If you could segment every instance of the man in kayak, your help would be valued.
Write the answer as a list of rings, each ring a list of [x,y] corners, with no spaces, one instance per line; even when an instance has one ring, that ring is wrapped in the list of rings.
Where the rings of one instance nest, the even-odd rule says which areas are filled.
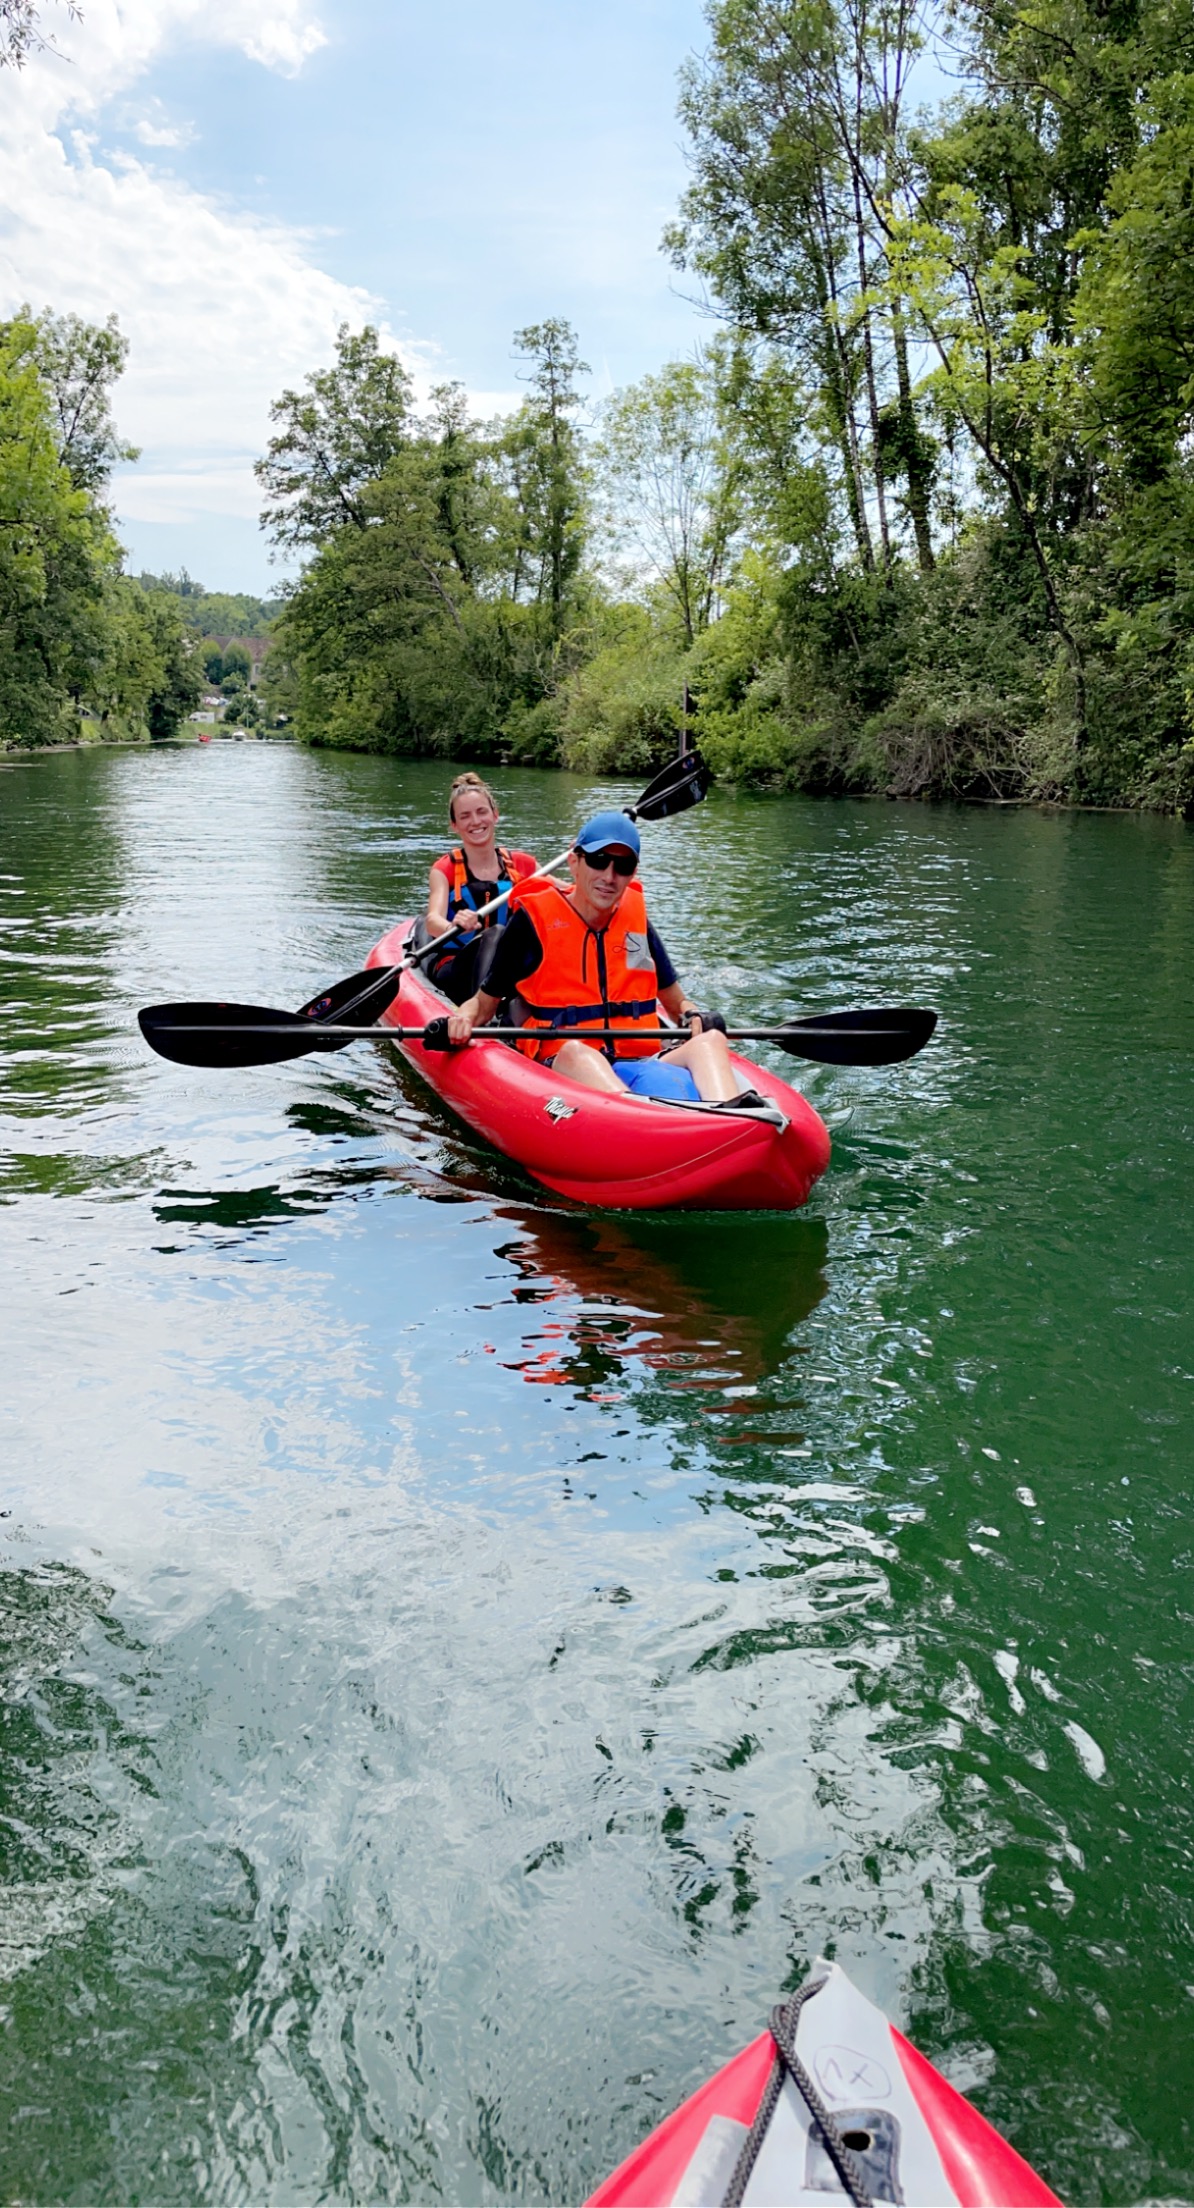
[[[477,916],[483,906],[535,871],[537,863],[533,855],[496,846],[499,811],[494,794],[476,773],[467,771],[454,778],[449,797],[449,821],[460,839],[456,847],[435,861],[430,872],[425,928],[429,937],[437,937],[456,924],[464,933],[442,957],[429,963],[429,979],[458,1003],[484,981],[508,910],[504,906],[484,921]]]
[[[763,1100],[739,1092],[725,1037],[688,1001],[663,944],[650,923],[637,873],[641,842],[634,823],[624,812],[607,811],[596,814],[581,830],[567,859],[573,887],[568,892],[544,877],[518,886],[510,897],[510,917],[491,960],[485,982],[447,1021],[452,1044],[467,1044],[475,1028],[491,1019],[503,999],[513,998],[527,1032],[516,1046],[576,1083],[609,1092],[742,1106]],[[632,1027],[640,1019],[654,1034],[591,1044],[570,1038],[586,1026]],[[661,1059],[657,1004],[691,1033]]]

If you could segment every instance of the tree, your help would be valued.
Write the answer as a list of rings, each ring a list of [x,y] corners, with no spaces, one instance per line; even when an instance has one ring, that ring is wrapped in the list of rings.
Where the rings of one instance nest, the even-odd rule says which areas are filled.
[[[46,36],[41,27],[42,11],[40,0],[0,0],[0,66],[11,66],[20,69],[31,53],[47,49],[54,42]],[[64,0],[69,20],[78,20],[82,12],[75,0]]]
[[[678,265],[695,269],[736,328],[791,353],[798,371],[818,395],[818,409],[838,457],[841,487],[861,564],[874,565],[876,534],[881,562],[888,569],[894,556],[892,497],[901,475],[919,564],[928,571],[934,562],[929,510],[934,450],[916,422],[903,303],[888,279],[884,210],[903,181],[902,114],[909,67],[919,43],[912,0],[712,0],[710,54],[683,71],[680,110],[691,141],[694,178],[666,242]]]
[[[264,600],[246,593],[209,592],[183,569],[178,575],[141,573],[137,580],[146,592],[168,594],[176,599],[181,617],[188,628],[200,636],[260,636],[268,634],[280,607],[280,599]]]
[[[605,405],[594,460],[606,500],[606,523],[615,545],[636,551],[643,578],[658,583],[677,615],[684,642],[689,646],[716,615],[740,517],[741,465],[721,432],[718,365],[706,354],[694,362],[678,362],[618,394]]]
[[[411,434],[412,379],[397,357],[382,351],[375,327],[353,334],[345,323],[337,334],[335,366],[307,376],[305,392],[285,391],[271,408],[271,419],[280,426],[255,470],[267,496],[261,524],[282,548],[318,547],[340,526],[367,527],[366,488],[379,479]]]
[[[125,352],[114,323],[96,327],[49,314],[36,318],[20,316],[0,326],[0,740],[29,745],[76,738],[82,713],[93,716],[104,733],[136,738],[172,735],[199,698],[202,675],[173,597],[147,594],[120,572],[121,554],[98,494],[121,447],[112,427],[108,394]]]
[[[566,603],[583,561],[588,520],[584,464],[573,416],[583,402],[575,384],[578,375],[588,373],[588,364],[579,359],[575,335],[567,321],[555,317],[515,333],[515,350],[532,363],[527,378],[531,394],[510,428],[509,447],[524,520],[524,542],[532,567],[537,570],[537,597],[548,606],[552,641],[558,641],[563,632]]]
[[[114,314],[102,325],[91,325],[75,314],[55,315],[48,307],[37,319],[36,366],[51,399],[59,454],[77,489],[98,493],[107,483],[115,464],[137,460],[138,449],[120,439],[111,414],[111,392],[127,361],[128,345]]]
[[[145,702],[145,717],[151,741],[172,738],[198,706],[204,688],[197,653],[178,616],[168,602],[140,592],[145,625],[150,635],[158,664]],[[138,587],[126,581],[124,587],[132,590]]]
[[[330,521],[322,542],[278,618],[269,689],[305,739],[389,751],[556,757],[554,693],[566,648],[564,632],[581,605],[579,507],[573,475],[582,465],[570,417],[569,354],[556,325],[548,336],[532,396],[511,422],[473,423],[458,386],[437,388],[427,420],[411,424],[378,478],[358,490],[362,526]]]
[[[105,735],[132,740],[147,734],[153,742],[172,738],[197,705],[203,688],[198,658],[172,603],[162,596],[147,593],[125,576],[110,577],[96,612],[95,635],[98,649],[83,701],[98,719]]]
[[[19,316],[0,326],[0,741],[23,743],[51,742],[75,733],[77,706],[103,653],[101,609],[106,585],[117,572],[119,553],[105,520],[86,492],[75,487],[59,454],[49,395],[37,368],[37,324]]]

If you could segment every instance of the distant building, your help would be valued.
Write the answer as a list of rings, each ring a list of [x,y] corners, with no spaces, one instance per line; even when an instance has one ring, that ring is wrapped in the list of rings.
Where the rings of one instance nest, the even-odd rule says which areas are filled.
[[[253,636],[213,635],[203,639],[204,646],[215,645],[223,655],[234,645],[244,651],[251,661],[249,687],[255,689],[258,683],[262,664],[270,648],[272,640],[269,636]]]

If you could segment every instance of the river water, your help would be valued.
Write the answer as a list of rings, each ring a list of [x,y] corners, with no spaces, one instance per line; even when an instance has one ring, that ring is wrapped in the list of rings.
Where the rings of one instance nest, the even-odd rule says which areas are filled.
[[[834,1128],[834,1163],[803,1215],[589,1217],[545,1196],[456,1126],[388,1049],[218,1076],[163,1065],[140,1044],[137,1005],[188,994],[296,1004],[353,967],[426,882],[449,774],[418,764],[217,747],[54,757],[0,768],[0,901],[3,923],[0,1492],[0,2120],[6,2200],[577,2202],[641,2134],[749,2035],[818,1952],[833,1954],[1074,2203],[1194,2197],[1194,1760],[1191,1755],[1194,835],[1165,820],[712,798],[647,835],[651,908],[692,993],[746,1018],[885,1000],[936,1004],[939,1039],[904,1069],[808,1069],[807,1092]],[[623,785],[513,772],[499,778],[510,836],[545,855]]]

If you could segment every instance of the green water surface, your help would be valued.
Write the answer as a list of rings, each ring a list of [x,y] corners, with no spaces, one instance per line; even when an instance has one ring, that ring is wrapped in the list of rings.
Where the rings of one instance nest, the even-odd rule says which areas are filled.
[[[249,746],[54,758],[0,767],[3,1149],[0,1159],[0,2189],[19,2202],[573,2202],[761,2022],[818,1951],[835,1956],[1073,2203],[1194,2199],[1194,1947],[1191,1444],[1194,1403],[1194,833],[1166,820],[713,798],[648,835],[645,876],[653,913],[692,993],[746,1019],[883,1000],[936,1005],[939,1039],[904,1069],[808,1071],[806,1090],[835,1131],[831,1171],[800,1216],[590,1217],[548,1198],[450,1120],[392,1053],[372,1047],[255,1073],[189,1073],[149,1057],[133,1022],[139,1003],[189,994],[295,1005],[345,972],[419,895],[437,849],[448,770]],[[506,773],[506,833],[544,854],[625,785]]]

